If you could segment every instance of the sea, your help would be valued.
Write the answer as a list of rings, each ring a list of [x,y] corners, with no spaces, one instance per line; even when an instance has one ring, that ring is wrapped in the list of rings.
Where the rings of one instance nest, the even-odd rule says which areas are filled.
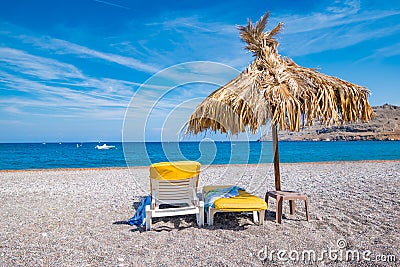
[[[92,168],[115,167],[148,166],[153,163],[165,161],[192,160],[199,161],[202,165],[227,164],[250,164],[273,163],[272,142],[240,142],[204,141],[202,142],[160,142],[134,143],[110,142],[106,144],[115,148],[103,150],[96,149],[96,145],[100,145],[104,143],[0,143],[0,170],[52,169],[57,168]],[[279,146],[279,154],[280,162],[288,163],[305,162],[349,161],[370,160],[400,160],[400,141],[370,141],[324,142],[288,142],[280,141]]]
[[[148,166],[153,163],[167,161],[194,160],[206,165],[221,164],[248,164],[273,163],[272,142],[229,142],[205,141],[203,142],[158,142],[136,143],[108,142],[107,145],[116,147],[106,150],[100,150],[95,148],[100,143],[0,143],[0,170],[52,169],[57,168],[91,168],[114,167]],[[279,152],[280,162],[286,163],[342,161],[378,160],[400,160],[400,141],[354,141],[332,142],[290,142],[280,141],[279,146]]]

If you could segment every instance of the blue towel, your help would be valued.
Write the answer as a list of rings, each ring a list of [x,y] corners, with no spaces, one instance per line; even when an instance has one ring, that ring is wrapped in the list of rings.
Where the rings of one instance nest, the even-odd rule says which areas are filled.
[[[206,211],[208,210],[208,206],[214,208],[214,202],[219,199],[222,198],[227,198],[234,197],[239,195],[239,190],[244,190],[243,188],[236,186],[231,186],[229,187],[221,188],[217,188],[213,190],[208,191],[204,196],[205,206],[204,206]]]
[[[147,196],[142,199],[142,200],[134,215],[128,222],[131,226],[135,225],[139,227],[141,226],[145,226],[146,222],[146,207],[147,205],[151,205],[151,196]]]

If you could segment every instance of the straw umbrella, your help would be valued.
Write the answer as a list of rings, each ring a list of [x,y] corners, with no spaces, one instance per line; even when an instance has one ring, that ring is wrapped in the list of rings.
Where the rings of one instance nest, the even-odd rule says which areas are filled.
[[[235,78],[209,95],[203,102],[198,105],[189,119],[186,132],[195,134],[210,129],[216,132],[236,134],[240,132],[244,132],[248,129],[255,133],[260,127],[270,122],[272,127],[272,133],[274,157],[275,185],[277,191],[281,190],[280,181],[278,143],[277,130],[297,131],[316,122],[325,124],[326,126],[360,121],[365,122],[371,119],[373,112],[368,102],[369,89],[337,78],[320,73],[314,69],[299,66],[292,60],[286,57],[281,57],[277,49],[279,44],[275,37],[283,28],[284,24],[280,23],[270,31],[265,31],[269,15],[268,11],[255,25],[249,18],[247,26],[238,26],[241,39],[248,44],[244,47],[253,54],[255,59],[244,71]]]

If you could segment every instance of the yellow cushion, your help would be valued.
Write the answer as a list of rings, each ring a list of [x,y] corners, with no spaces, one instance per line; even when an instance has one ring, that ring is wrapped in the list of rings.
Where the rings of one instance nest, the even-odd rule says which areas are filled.
[[[176,162],[163,162],[152,164],[150,167],[150,177],[154,179],[165,180],[173,180],[188,179],[194,177],[200,173],[200,163],[193,161],[178,161]]]
[[[227,198],[220,198],[214,202],[214,208],[218,210],[225,211],[240,212],[260,210],[267,210],[267,204],[264,200],[245,191],[239,189],[239,195],[235,197]],[[207,186],[203,188],[204,193],[214,189],[227,187],[229,186]]]

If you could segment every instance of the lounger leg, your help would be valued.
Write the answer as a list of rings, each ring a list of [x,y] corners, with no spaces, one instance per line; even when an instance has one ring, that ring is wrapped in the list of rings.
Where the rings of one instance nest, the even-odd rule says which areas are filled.
[[[205,202],[201,201],[199,203],[199,219],[198,223],[199,227],[203,227],[204,225],[204,203]]]
[[[151,230],[151,226],[152,222],[151,215],[150,205],[147,205],[146,208],[146,230]]]
[[[259,220],[259,224],[262,225],[264,224],[265,216],[265,210],[260,210],[259,212],[260,216]]]
[[[210,211],[210,207],[207,208],[206,217],[207,221],[207,225],[210,225],[210,215],[211,217]]]
[[[276,222],[280,224],[282,221],[282,213],[283,199],[281,197],[277,196],[276,201],[276,207],[277,205],[276,212]]]
[[[308,202],[308,198],[306,198],[305,201],[305,208],[307,220],[308,222],[310,218],[309,217],[309,213]]]
[[[213,225],[214,211],[210,206],[208,209],[208,225],[211,226]]]
[[[253,211],[253,219],[255,224],[259,224],[258,213],[258,211]]]
[[[295,201],[293,200],[289,200],[290,210],[290,214],[293,215],[294,215],[295,211]]]

